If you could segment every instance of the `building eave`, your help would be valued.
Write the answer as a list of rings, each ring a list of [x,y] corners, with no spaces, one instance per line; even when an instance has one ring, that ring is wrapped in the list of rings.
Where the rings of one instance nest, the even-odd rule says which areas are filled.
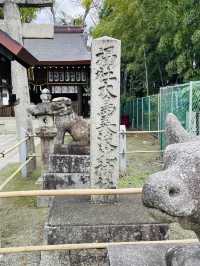
[[[60,66],[75,65],[89,65],[91,64],[91,60],[80,60],[78,61],[39,61],[37,62],[37,66]]]
[[[13,56],[13,60],[15,60],[22,64],[23,66],[28,67],[34,65],[38,63],[38,60],[19,43],[13,39],[6,33],[4,31],[0,30],[0,46],[1,46]]]

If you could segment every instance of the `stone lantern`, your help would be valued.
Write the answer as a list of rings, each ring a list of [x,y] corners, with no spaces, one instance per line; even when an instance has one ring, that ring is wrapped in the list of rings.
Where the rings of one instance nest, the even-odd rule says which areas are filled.
[[[49,154],[53,152],[54,139],[57,133],[56,129],[54,126],[54,118],[53,113],[51,109],[51,96],[50,91],[46,88],[42,90],[42,93],[40,97],[42,101],[42,103],[40,103],[28,109],[28,112],[33,116],[39,121],[39,126],[35,131],[36,136],[40,138],[41,140],[41,151],[44,170],[48,170]]]

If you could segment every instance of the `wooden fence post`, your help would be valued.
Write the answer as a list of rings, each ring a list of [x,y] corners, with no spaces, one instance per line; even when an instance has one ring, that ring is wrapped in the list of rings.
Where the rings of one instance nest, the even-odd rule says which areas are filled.
[[[122,177],[126,175],[127,162],[126,161],[126,145],[127,147],[126,138],[126,126],[124,125],[120,125],[120,142],[119,140],[120,146],[120,177]]]

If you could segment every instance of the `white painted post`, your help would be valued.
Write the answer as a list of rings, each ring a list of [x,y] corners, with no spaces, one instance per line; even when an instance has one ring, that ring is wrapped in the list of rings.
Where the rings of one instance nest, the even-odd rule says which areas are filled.
[[[126,155],[127,144],[126,141],[126,126],[124,125],[120,125],[120,177],[122,177],[126,176],[126,171],[127,163],[126,158],[127,160]]]
[[[28,156],[27,144],[26,142],[22,142],[24,143],[20,144],[19,152],[20,158],[20,163],[22,164],[27,160]],[[23,177],[27,177],[28,175],[28,171],[27,167],[24,167],[21,171],[21,173]],[[22,139],[24,139],[28,136],[26,136],[26,132],[24,128],[21,128],[21,130],[20,135]]]
[[[91,179],[91,188],[116,188],[119,177],[119,135],[120,125],[119,121],[120,115],[120,71],[121,49],[121,41],[108,37],[104,37],[93,40],[92,47],[91,81],[91,85],[92,89],[91,94],[91,136],[90,147],[91,169],[90,173]],[[113,201],[115,197],[95,196],[91,199],[96,202],[102,202]]]

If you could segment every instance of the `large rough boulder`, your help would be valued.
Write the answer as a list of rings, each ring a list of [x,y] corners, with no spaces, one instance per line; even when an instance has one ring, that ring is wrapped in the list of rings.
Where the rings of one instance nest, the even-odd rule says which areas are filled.
[[[146,207],[159,210],[159,211],[175,218],[184,228],[193,230],[197,235],[200,240],[200,141],[199,137],[192,137],[185,131],[178,120],[173,114],[169,114],[166,123],[166,135],[168,143],[170,144],[166,149],[164,153],[164,169],[161,171],[150,176],[145,184],[143,188],[143,202]],[[171,264],[168,261],[168,265],[182,265],[178,263],[176,264],[171,259]],[[178,253],[175,250],[173,254]],[[200,259],[198,265],[200,265]]]

